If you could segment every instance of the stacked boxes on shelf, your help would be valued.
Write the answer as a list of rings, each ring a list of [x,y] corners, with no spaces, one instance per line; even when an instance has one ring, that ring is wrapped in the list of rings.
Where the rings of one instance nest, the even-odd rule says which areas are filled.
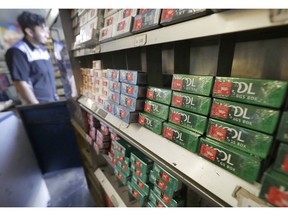
[[[128,190],[130,194],[133,199],[136,199],[139,204],[139,205],[144,206],[148,203],[147,202],[150,190],[152,186],[149,182],[149,173],[151,170],[153,166],[153,161],[144,155],[144,154],[137,150],[133,150],[135,151],[131,152],[130,159],[131,166],[132,176],[131,180],[128,183]]]
[[[100,29],[99,41],[103,42],[108,41],[112,39],[112,36],[113,26],[117,23],[119,14],[118,15],[118,10],[114,9],[105,9],[104,14],[104,27]]]
[[[114,25],[113,23],[112,32],[112,38],[117,38],[126,36],[132,34],[131,30],[133,23],[133,19],[134,17],[137,13],[137,9],[123,9],[118,12],[118,20]]]
[[[88,129],[88,136],[86,138],[87,142],[91,145],[93,146],[97,136],[96,137],[97,132],[100,127],[100,122],[94,118],[92,114],[88,113],[87,113]]]
[[[288,207],[288,148],[288,111],[282,112],[281,120],[279,125],[276,140],[280,142],[276,157],[270,168],[265,172],[261,184],[262,185],[259,197],[266,201],[275,206],[282,207]]]
[[[102,153],[107,154],[111,145],[110,134],[109,127],[102,122],[100,122],[100,127],[96,132],[96,139],[94,143],[93,142],[93,147],[95,151],[97,154]]]
[[[159,27],[159,22],[161,14],[161,9],[148,9],[144,10],[139,10],[138,16],[137,14],[134,19],[132,33],[141,32],[153,29]]]
[[[171,102],[171,97],[172,91],[169,89],[158,88],[150,86],[148,86],[147,91],[144,109],[144,113],[139,113],[139,116],[138,123],[157,134],[161,134],[162,132],[163,122],[167,120],[168,118],[169,110],[169,106]]]
[[[213,90],[213,100],[206,135],[206,137],[200,140],[199,154],[213,163],[221,167],[247,181],[252,183],[258,180],[264,163],[269,156],[273,141],[273,137],[279,118],[280,112],[279,110],[283,103],[288,83],[284,82],[271,80],[237,78],[227,77],[216,77]]]
[[[184,200],[181,196],[181,190],[183,186],[182,182],[174,176],[172,175],[159,165],[156,163],[154,163],[153,168],[154,169],[150,172],[149,181],[154,185],[153,190],[150,190],[149,199],[147,206],[160,207],[177,207],[184,206]]]

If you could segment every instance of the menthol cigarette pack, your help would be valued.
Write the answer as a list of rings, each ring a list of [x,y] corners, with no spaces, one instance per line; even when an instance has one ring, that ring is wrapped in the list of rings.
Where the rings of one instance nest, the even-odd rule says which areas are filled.
[[[108,89],[115,92],[120,93],[121,91],[121,83],[119,82],[113,81],[109,81],[108,85]]]
[[[153,206],[158,207],[168,207],[162,199],[156,195],[156,193],[152,190],[151,189],[149,196],[149,202],[152,203]]]
[[[167,171],[162,167],[156,163],[154,163],[153,170],[154,175],[159,177],[163,180],[166,185],[174,189],[174,191],[177,191],[182,188],[182,182],[179,180],[174,176]]]
[[[211,94],[212,88],[214,81],[214,77],[212,76],[199,76],[195,75],[179,74],[174,74],[173,76],[171,89],[173,90],[185,92],[195,94],[201,95],[208,96]]]
[[[154,132],[155,133],[160,135],[162,132],[162,123],[166,120],[161,119],[146,113],[140,112],[139,111],[139,116],[138,123],[145,127],[146,128]]]
[[[208,138],[200,138],[199,147],[199,155],[208,160],[214,164],[243,179],[251,183],[255,182],[257,180],[261,166],[261,160],[256,157],[234,148],[224,145],[219,142],[214,141]]]
[[[240,78],[228,77],[216,77],[214,86],[213,91],[213,97],[219,98],[223,98],[228,100],[237,101],[245,103],[252,104],[274,108],[279,108],[282,106],[285,96],[287,92],[287,88],[288,82],[284,81],[273,80],[255,79]]]
[[[276,158],[273,164],[273,169],[284,175],[286,175],[288,178],[288,144],[286,143],[280,143],[277,153]]]
[[[120,82],[122,82],[135,85],[140,85],[147,84],[147,74],[146,72],[142,72],[134,70],[120,70]]]
[[[121,83],[121,94],[126,94],[124,95],[130,96],[134,98],[143,98],[147,95],[146,94],[147,87],[145,86],[134,85],[125,83]]]
[[[138,168],[141,172],[148,173],[151,169],[153,166],[153,161],[142,153],[143,152],[137,151],[132,151],[130,157],[131,167],[134,166],[132,167]]]
[[[110,90],[108,90],[108,100],[112,101],[117,104],[120,104],[120,93],[114,92]]]
[[[153,204],[153,203],[149,201],[150,202],[148,202],[146,207],[157,207],[157,206]]]
[[[161,190],[156,184],[153,189],[153,193],[154,192],[156,196],[157,194],[158,199],[161,199],[167,206],[172,207],[177,207],[184,206],[184,200],[181,196],[177,196],[173,198],[171,198],[161,191]]]
[[[114,81],[119,82],[119,77],[120,71],[116,69],[107,69],[107,76],[106,76],[108,80],[110,80]]]
[[[209,114],[211,103],[211,98],[209,97],[201,96],[179,92],[173,91],[172,97],[172,101],[171,106],[177,107],[185,110],[193,112],[199,114],[207,116]]]
[[[172,91],[173,90],[169,89],[160,88],[149,86],[147,88],[146,98],[163,104],[170,105],[172,96]]]
[[[129,176],[126,175],[122,170],[122,169],[117,166],[115,166],[114,173],[120,181],[122,184],[123,185],[127,185],[128,181],[131,179],[131,175]]]
[[[262,132],[269,134],[273,134],[276,128],[278,122],[280,111],[271,109],[253,105],[249,105],[242,103],[238,103],[230,101],[215,99],[213,99],[213,102],[210,115],[212,117],[226,122],[245,127]]]
[[[152,115],[160,118],[164,120],[167,120],[169,112],[169,107],[170,106],[166,105],[152,101],[148,100],[145,100],[144,111]]]
[[[145,100],[144,99],[140,99],[134,98],[133,97],[122,94],[120,96],[120,105],[130,108],[133,111],[143,111],[144,109]]]
[[[126,107],[116,104],[115,107],[115,116],[122,120],[123,121],[127,123],[134,123],[138,122],[138,112],[134,111],[133,111],[130,109]]]
[[[116,166],[123,171],[123,173],[127,176],[131,176],[132,173],[128,165],[127,167],[127,164],[123,163],[119,160],[118,159]]]
[[[112,114],[113,116],[115,113],[115,107],[117,104],[112,101],[108,100],[103,100],[103,109]]]
[[[163,131],[162,135],[166,138],[180,146],[192,152],[196,152],[197,150],[198,144],[198,140],[200,136],[200,134],[195,133],[186,129],[173,124],[164,122],[163,125]]]
[[[125,164],[128,168],[130,165],[130,161],[128,155],[127,157],[125,156],[120,152],[116,149],[115,148],[114,155],[114,159],[116,159],[116,161],[115,166],[116,166],[118,161],[119,161],[123,164]]]
[[[148,196],[150,189],[151,187],[152,189],[152,185],[148,182],[148,183],[142,181],[137,175],[133,174],[131,179],[131,183],[132,181],[137,187],[144,195]]]
[[[288,177],[277,172],[272,169],[268,169],[264,174],[262,181],[262,185],[261,190],[259,196],[262,199],[275,206],[280,207],[288,207]]]
[[[264,158],[268,155],[270,148],[272,144],[273,137],[269,135],[252,130],[246,128],[216,120],[210,118],[208,122],[206,136],[221,142],[230,146],[254,155]]]
[[[141,181],[142,179],[142,182],[148,182],[149,178],[149,174],[145,172],[141,172],[137,167],[133,166],[130,167],[130,168],[132,172],[132,176],[133,175],[137,176]]]
[[[129,181],[127,185],[128,190],[130,194],[134,197],[141,206],[145,205],[148,199],[148,196],[141,191],[134,182]]]
[[[288,111],[282,113],[281,120],[278,128],[277,135],[277,139],[283,142],[288,143]]]
[[[124,156],[130,157],[130,153],[134,150],[134,147],[129,143],[123,139],[116,141],[114,141],[114,149],[121,153]]]
[[[169,122],[171,122],[185,128],[189,130],[191,130],[200,134],[204,134],[205,130],[206,132],[207,121],[207,117],[190,112],[175,108],[171,107],[170,106],[169,118]]]

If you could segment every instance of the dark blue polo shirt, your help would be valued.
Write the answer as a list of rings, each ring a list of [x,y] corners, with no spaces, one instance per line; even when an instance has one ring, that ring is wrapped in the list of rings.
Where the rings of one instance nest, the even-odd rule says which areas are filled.
[[[36,48],[24,38],[24,39],[18,42],[12,47],[7,51],[5,56],[7,65],[9,69],[13,81],[26,81],[33,89],[35,95],[39,102],[51,102],[56,101],[56,90],[54,73],[54,69],[49,54],[42,45],[40,48]]]

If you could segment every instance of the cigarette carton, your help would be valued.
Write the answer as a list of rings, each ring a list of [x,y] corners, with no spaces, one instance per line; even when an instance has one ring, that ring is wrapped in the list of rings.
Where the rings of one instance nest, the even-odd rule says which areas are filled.
[[[108,100],[112,101],[117,104],[120,104],[120,93],[114,92],[110,90],[108,90]]]
[[[277,139],[283,142],[288,143],[288,111],[282,113],[281,119],[278,129],[277,135]]]
[[[132,111],[132,110],[128,108],[117,104],[115,107],[115,116],[122,120],[123,121],[127,123],[134,123],[138,122],[138,112],[134,111]]]
[[[162,124],[164,121],[164,120],[148,114],[141,112],[140,111],[139,116],[138,123],[157,134],[161,134],[162,132]]]
[[[277,207],[288,207],[288,177],[280,174],[273,170],[274,169],[270,169],[265,172],[263,177],[261,190],[259,196],[262,199]]]
[[[178,74],[174,74],[173,76],[171,89],[173,90],[185,92],[200,95],[209,96],[211,93],[212,88],[214,80],[213,76],[200,76],[194,75]]]
[[[119,11],[118,14],[118,20],[121,20],[127,17],[132,16],[133,16],[133,17],[137,15],[137,13],[138,9],[123,9]]]
[[[288,176],[288,144],[284,143],[280,143],[278,151],[277,150],[277,155],[274,163],[273,164],[273,169],[278,172],[284,175],[286,175],[287,178]]]
[[[149,195],[150,188],[152,188],[152,185],[149,183],[143,182],[139,177],[134,174],[133,173],[131,180],[131,182],[133,182],[141,192],[142,193],[147,196]]]
[[[169,107],[170,106],[166,105],[152,101],[148,100],[145,100],[144,111],[151,114],[152,115],[160,118],[164,120],[167,120],[169,111]]]
[[[134,21],[133,28],[132,32],[140,32],[153,29],[158,27],[159,26],[159,22],[161,11],[161,9],[149,9],[148,11],[142,14],[136,15]]]
[[[104,19],[104,27],[110,27],[118,21],[118,12],[114,13],[114,14],[109,16]]]
[[[165,203],[161,198],[157,196],[153,190],[151,190],[149,196],[150,204],[151,202],[153,206],[158,207],[168,207]]]
[[[233,101],[237,101],[245,103],[252,104],[274,108],[279,108],[282,106],[287,90],[288,82],[284,81],[273,80],[255,79],[238,78],[228,77],[216,77],[214,86],[213,91],[213,97],[227,99]]]
[[[257,179],[261,165],[261,160],[258,158],[250,155],[245,152],[240,151],[234,148],[229,147],[208,138],[200,138],[199,146],[200,152],[199,150],[199,155],[208,160],[216,165],[241,178],[251,183],[255,182]]]
[[[141,72],[133,70],[120,70],[120,82],[122,82],[135,85],[140,85],[147,84],[147,73],[143,72]]]
[[[103,100],[103,109],[112,114],[113,116],[115,113],[115,107],[117,104],[112,101],[108,100]]]
[[[114,152],[114,157],[116,160],[115,166],[116,165],[117,165],[118,160],[119,161],[123,164],[124,164],[128,167],[130,167],[130,162],[129,157],[125,157],[121,152],[119,152],[116,148]]]
[[[278,110],[269,109],[257,106],[223,100],[213,99],[213,102],[210,115],[212,117],[226,122],[245,127],[262,132],[270,134],[273,134],[276,128],[280,114]]]
[[[191,130],[200,134],[204,134],[205,130],[206,132],[207,120],[208,122],[207,117],[196,114],[179,109],[171,107],[170,106],[169,118],[169,122],[171,122],[185,128],[189,130]]]
[[[110,81],[109,81],[108,85],[108,89],[115,92],[120,93],[121,91],[121,83],[120,82]]]
[[[134,175],[138,177],[141,181],[146,183],[147,181],[148,183],[149,178],[149,174],[144,172],[141,172],[137,167],[133,166],[130,167],[130,168],[132,172],[132,175]]]
[[[151,169],[153,166],[153,161],[144,155],[142,152],[138,151],[133,151],[130,156],[131,167],[136,168],[138,168],[141,172],[146,173],[148,173]]]
[[[122,20],[119,20],[114,24],[113,25],[112,37],[115,38],[123,37],[132,34],[131,30],[133,21],[133,17],[130,16]]]
[[[184,128],[178,126],[171,123],[165,123],[164,121],[163,126],[163,136],[168,139],[180,146],[188,150],[188,151],[195,152],[197,151],[198,144],[198,140],[200,136],[200,134],[195,133]]]
[[[122,184],[123,185],[127,185],[128,182],[131,178],[131,176],[126,176],[124,172],[123,173],[122,169],[117,166],[115,166],[114,173],[120,181]]]
[[[152,203],[152,202],[148,202],[147,205],[147,207],[158,207],[156,206]]]
[[[148,198],[148,196],[141,191],[137,186],[134,182],[129,181],[127,187],[129,192],[137,201],[141,206],[146,205]]]
[[[273,137],[269,135],[235,125],[212,119],[209,119],[207,129],[206,136],[221,142],[230,146],[254,155],[264,158],[268,155],[272,142]]]
[[[158,197],[158,199],[161,199],[167,206],[172,207],[179,207],[184,206],[184,199],[182,197],[178,196],[177,196],[174,198],[172,198],[168,196],[164,193],[161,190],[156,184],[153,189],[153,191]]]
[[[170,105],[171,101],[172,94],[172,90],[168,89],[152,87],[153,86],[148,86],[147,89],[146,98],[163,104]]]
[[[147,88],[146,86],[141,86],[124,83],[121,83],[121,93],[134,98],[144,98],[146,96],[146,92]]]
[[[172,97],[172,101],[171,106],[177,107],[185,110],[193,112],[199,114],[207,116],[209,113],[211,105],[211,98],[209,97],[201,96],[190,94],[178,92],[173,91]]]
[[[119,75],[120,71],[115,69],[107,69],[107,79],[110,80],[114,81],[119,82]]]
[[[118,159],[116,166],[120,169],[121,169],[122,172],[127,176],[131,176],[131,171],[128,165],[127,167],[127,164],[123,163],[119,160]]]
[[[144,107],[145,100],[143,99],[138,99],[122,94],[120,96],[120,105],[130,108],[133,111],[143,111]]]
[[[134,148],[133,147],[133,146],[126,141],[122,139],[121,140],[115,141],[114,144],[114,148],[124,156],[130,157],[131,150],[132,152]]]

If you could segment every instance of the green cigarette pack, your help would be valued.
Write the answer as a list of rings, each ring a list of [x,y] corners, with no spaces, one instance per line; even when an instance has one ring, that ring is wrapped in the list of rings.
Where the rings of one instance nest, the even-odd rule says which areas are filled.
[[[226,122],[245,127],[262,132],[269,134],[273,134],[276,128],[278,121],[280,113],[278,110],[269,109],[258,106],[250,105],[223,100],[213,99],[213,102],[210,115],[212,117]]]
[[[160,177],[167,186],[172,188],[175,191],[177,191],[182,188],[182,182],[159,165],[156,163],[154,163],[153,170],[154,175]]]
[[[153,190],[151,190],[149,195],[149,199],[153,206],[158,207],[168,207],[165,203],[161,198],[157,196]]]
[[[133,175],[137,176],[141,181],[142,179],[142,182],[148,182],[149,180],[149,174],[145,172],[141,172],[137,167],[134,166],[130,168],[132,172],[132,176]]]
[[[129,157],[132,150],[133,152],[134,148],[130,143],[129,143],[123,139],[115,141],[114,142],[114,149],[115,149],[120,152],[123,156],[125,156]]]
[[[179,74],[174,74],[173,76],[171,89],[173,90],[196,94],[200,95],[209,96],[211,93],[212,88],[214,80],[214,76],[199,76],[195,75]]]
[[[166,120],[161,119],[146,113],[140,112],[139,111],[139,116],[138,123],[157,134],[161,134],[162,132],[162,123]]]
[[[170,89],[159,88],[150,86],[147,87],[146,98],[163,104],[170,105],[171,101],[172,94],[172,90]]]
[[[277,172],[270,168],[264,173],[262,181],[262,185],[259,196],[262,199],[275,206],[280,207],[288,207],[288,177]]]
[[[173,198],[174,194],[175,196],[176,191],[174,191],[174,189],[166,185],[162,179],[152,171],[151,172],[149,176],[149,183],[150,181],[153,185],[154,183],[154,188],[157,184],[157,186],[161,192],[166,194],[168,197]]]
[[[121,168],[121,170],[126,176],[130,176],[132,173],[128,165],[124,163],[123,163],[119,160],[118,160],[116,165],[120,170]]]
[[[125,164],[128,168],[130,165],[130,161],[129,157],[125,157],[122,153],[117,150],[115,150],[114,153],[114,158],[117,159],[117,163],[119,161],[123,164]],[[117,165],[117,164],[118,163],[114,164]]]
[[[253,183],[257,180],[261,166],[261,159],[253,156],[234,148],[229,147],[208,138],[200,138],[199,147],[199,155],[208,160],[216,165],[241,178],[251,183]]]
[[[169,112],[169,107],[170,106],[166,105],[152,101],[149,100],[145,100],[144,111],[152,115],[162,119],[165,120],[167,120]]]
[[[158,197],[159,198],[168,206],[171,207],[179,207],[184,206],[184,199],[182,197],[178,196],[174,197],[176,198],[171,198],[161,191],[161,190],[156,184],[153,189],[153,191]]]
[[[230,146],[254,155],[264,158],[268,155],[270,148],[272,144],[273,137],[269,135],[252,130],[234,125],[230,124],[210,118],[208,122],[206,136],[221,142]]]
[[[189,130],[191,130],[200,134],[204,134],[207,124],[207,117],[196,114],[179,109],[171,107],[170,106],[169,118],[169,122],[175,123],[176,124]]]
[[[223,98],[228,100],[237,101],[245,103],[252,104],[274,108],[279,108],[282,106],[287,90],[287,82],[285,81],[272,80],[256,79],[238,78],[230,77],[216,77],[213,90],[213,97],[219,98]]]
[[[195,133],[184,128],[171,123],[168,123],[164,122],[163,125],[163,136],[168,139],[180,146],[190,151],[195,153],[197,150],[198,146],[198,142],[200,135],[200,134]]]
[[[116,166],[114,170],[114,173],[123,185],[127,185],[127,182],[131,179],[131,175],[129,176],[126,175],[122,170],[122,169],[117,166]]]
[[[149,201],[147,204],[147,207],[158,207],[153,204],[153,203]]]
[[[277,139],[283,142],[284,142],[288,143],[288,111],[282,113],[281,119],[278,129],[277,135]]]
[[[135,183],[130,181],[127,183],[127,187],[129,192],[137,201],[141,206],[145,205],[148,199],[148,196],[144,194],[143,193],[137,186],[137,185],[133,184]]]
[[[138,168],[141,172],[146,173],[147,173],[152,169],[153,165],[154,162],[149,158],[145,156],[142,152],[138,151],[133,151],[130,156],[131,167],[135,168],[133,169]]]
[[[273,169],[284,175],[286,175],[288,178],[288,144],[284,143],[280,143],[277,153],[277,155],[274,163],[273,164]]]
[[[177,107],[185,110],[193,112],[199,114],[207,116],[209,113],[211,105],[211,99],[210,97],[200,96],[192,94],[183,93],[181,92],[177,92],[173,91],[172,97],[172,101],[171,106]]]
[[[152,184],[148,183],[150,182],[147,183],[141,180],[137,175],[133,174],[131,180],[131,182],[133,182],[141,192],[142,193],[147,196],[149,195],[150,188],[152,188]]]

